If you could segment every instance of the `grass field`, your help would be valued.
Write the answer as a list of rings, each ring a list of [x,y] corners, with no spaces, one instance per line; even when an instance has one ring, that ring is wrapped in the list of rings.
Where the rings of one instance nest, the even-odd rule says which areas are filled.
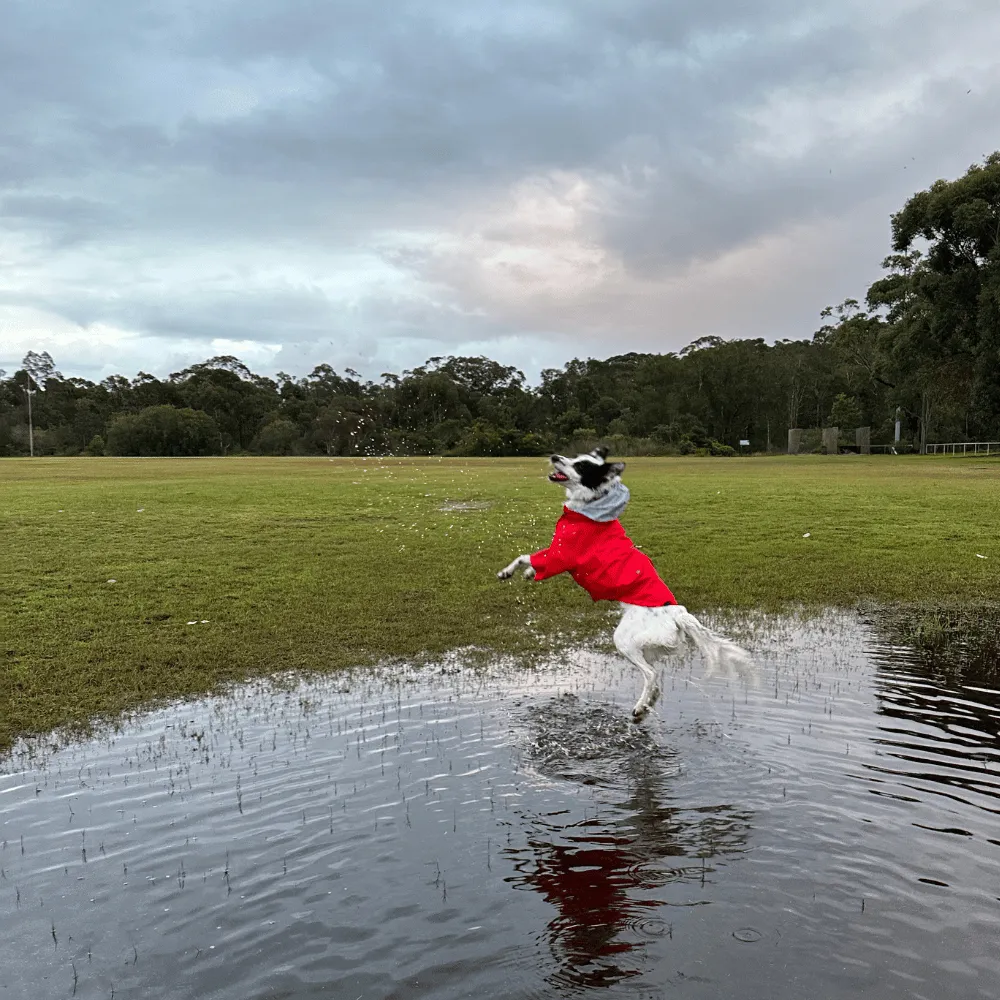
[[[540,584],[498,583],[493,573],[515,555],[549,543],[562,492],[544,480],[545,460],[230,459],[219,460],[63,459],[0,461],[0,750],[18,736],[80,725],[165,698],[202,693],[241,676],[292,669],[327,670],[391,656],[411,657],[471,645],[521,654],[609,628],[608,605],[596,605],[566,577]],[[1000,592],[1000,463],[982,459],[800,457],[789,459],[632,459],[624,477],[634,496],[623,523],[650,556],[680,601],[693,609],[850,606],[862,601],[904,602],[926,607],[993,604]]]

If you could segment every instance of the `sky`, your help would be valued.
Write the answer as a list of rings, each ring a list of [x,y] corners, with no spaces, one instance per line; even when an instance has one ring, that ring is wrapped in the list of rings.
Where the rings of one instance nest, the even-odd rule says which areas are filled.
[[[27,350],[49,351],[64,374],[98,380],[112,373],[164,375],[215,355],[235,354],[259,373],[304,375],[321,362],[375,379],[447,354],[484,354],[536,376],[574,357],[605,357],[630,351],[675,351],[701,336],[807,338],[818,328],[821,308],[864,293],[890,248],[890,215],[937,178],[954,178],[1000,145],[1000,5],[991,0],[530,0],[88,0],[0,0],[0,367],[11,373]]]

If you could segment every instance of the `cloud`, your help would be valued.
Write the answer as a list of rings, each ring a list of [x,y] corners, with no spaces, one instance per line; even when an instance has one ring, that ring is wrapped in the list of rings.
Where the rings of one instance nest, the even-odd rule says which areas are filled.
[[[501,6],[485,2],[261,0],[193,6],[170,0],[103,0],[83,6],[6,0],[0,54],[0,356],[9,360],[24,346],[50,350],[65,372],[98,373],[130,367],[166,373],[237,343],[252,364],[297,371],[323,360],[372,374],[418,364],[431,354],[482,351],[530,372],[575,355],[676,349],[700,335],[809,337],[821,306],[864,291],[888,248],[888,214],[940,176],[955,176],[993,147],[1000,81],[992,40],[1000,34],[1000,8],[983,0],[962,0],[946,7],[921,0],[764,0],[752,5],[725,0],[664,4],[658,0],[517,0]]]

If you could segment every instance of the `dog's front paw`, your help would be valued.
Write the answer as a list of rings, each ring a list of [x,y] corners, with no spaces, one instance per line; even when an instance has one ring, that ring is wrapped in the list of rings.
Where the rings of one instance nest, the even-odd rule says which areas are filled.
[[[496,574],[498,579],[503,580],[509,579],[519,569],[525,566],[530,566],[530,558],[526,555],[522,555],[515,559]]]
[[[526,580],[534,580],[536,573],[535,567],[529,565],[524,571],[523,576]]]

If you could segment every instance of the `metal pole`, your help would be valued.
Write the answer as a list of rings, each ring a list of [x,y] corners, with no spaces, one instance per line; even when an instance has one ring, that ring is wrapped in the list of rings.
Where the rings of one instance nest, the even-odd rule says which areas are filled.
[[[29,447],[30,457],[34,457],[33,442],[33,425],[31,399],[32,394],[31,385],[31,380],[29,375],[26,389],[28,400],[29,432]]]

